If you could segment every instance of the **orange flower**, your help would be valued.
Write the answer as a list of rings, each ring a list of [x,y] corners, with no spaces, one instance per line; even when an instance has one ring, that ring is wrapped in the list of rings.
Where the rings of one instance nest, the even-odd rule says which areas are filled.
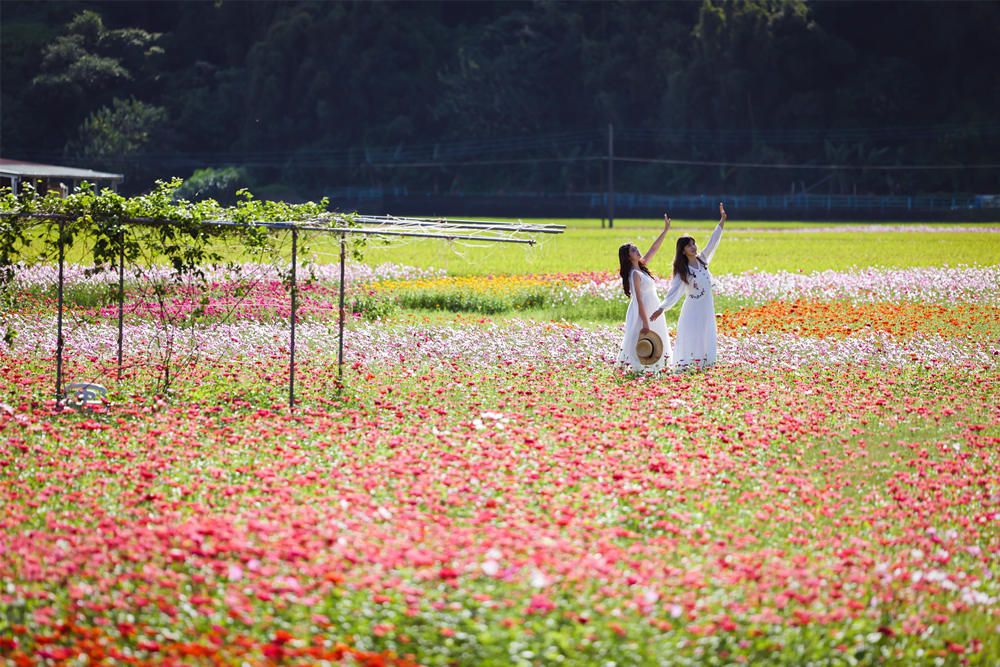
[[[719,314],[718,323],[720,333],[729,335],[775,333],[790,333],[821,338],[830,337],[844,337],[860,333],[887,333],[894,336],[907,337],[917,334],[936,334],[946,337],[965,336],[976,331],[993,327],[1000,321],[1000,307],[973,304],[946,305],[919,303],[861,303],[796,300],[792,301],[776,301]]]

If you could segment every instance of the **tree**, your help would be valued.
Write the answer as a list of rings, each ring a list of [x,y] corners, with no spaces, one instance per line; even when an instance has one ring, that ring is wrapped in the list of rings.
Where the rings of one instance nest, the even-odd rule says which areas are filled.
[[[237,191],[247,185],[248,178],[244,170],[234,167],[197,169],[174,193],[174,197],[192,200],[210,198],[224,204],[231,204],[235,202]]]
[[[139,153],[150,146],[166,125],[168,118],[164,108],[147,104],[133,98],[125,100],[115,98],[110,106],[100,108],[88,116],[80,126],[78,139],[69,145],[70,152],[82,158],[87,158],[104,165],[127,164]]]
[[[470,32],[459,42],[452,62],[439,74],[441,93],[435,104],[436,116],[454,136],[500,137],[536,132],[554,127],[578,127],[578,115],[587,111],[586,106],[578,104],[582,96],[581,84],[583,29],[581,17],[576,11],[545,3],[532,6],[529,10],[509,12]]]
[[[296,1],[148,3],[40,2],[4,0],[0,58],[4,156],[50,162],[73,139],[73,151],[82,151],[95,123],[115,117],[115,99],[167,110],[161,131],[135,152],[165,154],[167,161],[150,165],[159,177],[240,163],[256,185],[275,184],[313,198],[331,185],[404,185],[415,190],[445,188],[458,177],[482,190],[600,188],[600,163],[569,160],[603,154],[605,127],[614,122],[619,155],[718,161],[814,163],[823,158],[825,142],[862,147],[847,158],[876,155],[913,164],[966,164],[989,162],[1000,138],[995,119],[1000,93],[993,70],[1000,56],[1000,2],[886,3],[813,0],[747,0],[659,3],[607,0],[599,3],[533,2],[397,2],[359,3]],[[769,170],[623,166],[615,172],[620,189],[666,187],[692,192],[725,186],[735,192],[784,192],[801,174]],[[997,190],[997,170],[918,171],[905,175],[907,187],[920,190]],[[378,162],[424,163],[445,157],[438,145],[447,144],[463,157],[556,157],[562,161],[507,168],[379,168]],[[508,139],[578,132],[584,139],[529,148]],[[890,187],[872,169],[858,188]],[[130,172],[126,188],[147,188],[154,180]],[[899,132],[913,126],[937,128],[928,134]],[[136,106],[127,115],[159,121]],[[57,35],[67,10],[76,14]],[[653,134],[627,133],[629,129],[657,130]]]
[[[81,119],[123,93],[135,94],[143,82],[135,82],[136,73],[142,73],[147,80],[153,73],[150,62],[162,54],[162,49],[155,44],[160,35],[136,28],[108,29],[99,14],[89,9],[75,15],[65,28],[65,32],[54,40],[44,51],[39,73],[32,79],[33,93],[37,107],[54,109],[53,119],[56,126],[62,128],[63,136],[69,136],[78,126]]]

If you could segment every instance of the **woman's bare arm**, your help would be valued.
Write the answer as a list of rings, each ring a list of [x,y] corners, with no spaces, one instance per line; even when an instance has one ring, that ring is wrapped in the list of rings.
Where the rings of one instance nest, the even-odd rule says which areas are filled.
[[[671,221],[668,215],[664,213],[664,228],[643,257],[643,261],[646,265],[651,261],[660,247],[671,225]]]

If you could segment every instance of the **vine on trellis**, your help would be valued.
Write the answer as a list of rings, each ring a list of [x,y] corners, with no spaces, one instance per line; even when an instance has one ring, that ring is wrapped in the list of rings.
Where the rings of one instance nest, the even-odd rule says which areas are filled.
[[[18,267],[28,262],[54,262],[60,248],[85,246],[93,262],[90,272],[129,268],[148,278],[152,273],[144,270],[162,264],[171,267],[167,279],[152,280],[152,298],[157,303],[161,330],[166,333],[165,343],[159,346],[158,367],[163,369],[157,381],[157,390],[169,391],[171,362],[174,353],[173,334],[178,317],[168,309],[169,284],[189,280],[204,284],[206,268],[224,265],[239,275],[242,266],[226,259],[221,250],[225,243],[234,241],[246,252],[271,260],[287,290],[297,290],[291,279],[291,265],[278,261],[280,252],[266,223],[288,223],[287,230],[307,221],[312,229],[331,220],[327,200],[294,204],[256,199],[247,189],[238,191],[236,204],[226,207],[211,199],[192,201],[176,197],[182,179],[159,181],[151,192],[129,198],[84,182],[73,194],[63,197],[58,193],[41,194],[27,184],[18,195],[0,189],[0,296],[5,302],[13,298],[9,288]],[[359,259],[363,238],[351,238],[351,255]],[[352,216],[336,215],[337,227],[355,226]],[[5,325],[4,339],[10,346],[17,334]],[[304,237],[299,244],[299,257],[309,257]],[[308,260],[298,264],[308,268]]]

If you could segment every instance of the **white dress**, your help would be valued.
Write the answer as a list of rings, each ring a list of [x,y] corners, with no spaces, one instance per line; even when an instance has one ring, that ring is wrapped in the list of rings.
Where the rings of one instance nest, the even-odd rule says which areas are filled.
[[[618,356],[618,363],[636,372],[656,372],[665,368],[670,364],[671,350],[664,317],[650,321],[650,330],[658,334],[663,341],[664,349],[663,354],[656,363],[649,365],[642,364],[636,355],[635,347],[642,328],[642,321],[638,310],[637,292],[641,292],[647,319],[658,306],[659,302],[654,280],[640,270],[633,270],[631,274],[631,299],[626,313],[625,330],[621,349]],[[638,280],[640,290],[635,289]]]
[[[678,319],[676,339],[674,345],[673,364],[678,369],[697,366],[708,366],[716,363],[717,351],[717,334],[711,273],[706,265],[710,262],[721,238],[723,229],[720,224],[715,229],[706,247],[698,256],[705,263],[691,262],[687,284],[674,274],[664,300],[658,306],[665,311],[676,304],[682,296],[686,296]]]

